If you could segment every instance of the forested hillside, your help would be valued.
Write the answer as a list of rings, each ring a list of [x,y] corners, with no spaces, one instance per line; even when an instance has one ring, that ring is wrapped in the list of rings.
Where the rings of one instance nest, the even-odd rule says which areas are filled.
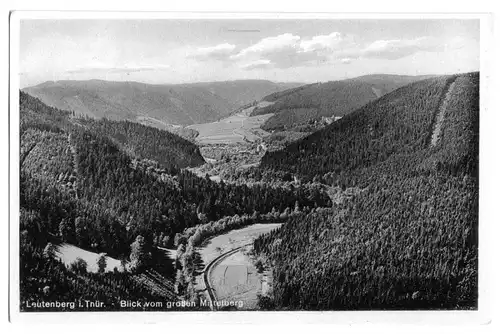
[[[261,165],[262,172],[287,171],[303,179],[328,184],[334,189],[346,189],[356,195],[333,204],[332,208],[319,210],[304,217],[291,217],[281,229],[255,240],[255,249],[273,268],[273,292],[266,304],[268,308],[287,309],[342,310],[379,309],[477,309],[478,218],[479,73],[429,79],[405,86],[361,108],[322,130],[292,144],[282,151],[266,154]],[[454,81],[437,146],[431,146],[430,141],[439,107]]]
[[[386,75],[370,75],[351,79],[306,85],[266,96],[263,100],[275,103],[266,107],[255,109],[252,115],[259,115],[271,113],[275,114],[263,124],[262,129],[269,131],[295,130],[301,126],[312,124],[324,117],[341,117],[353,111],[385,94],[410,83],[426,78],[422,76],[408,76]],[[305,129],[300,131],[313,131]]]
[[[396,89],[417,81],[423,80],[431,78],[436,77],[436,75],[423,75],[415,76],[401,75],[379,74],[371,74],[345,80],[348,81],[356,81],[365,83],[373,85],[374,90],[377,95],[381,96],[390,92]]]
[[[364,167],[370,167],[386,160],[393,154],[413,153],[417,150],[425,149],[429,144],[435,114],[439,106],[440,101],[453,77],[440,77],[411,84],[366,105],[338,121],[307,137],[290,145],[284,150],[266,154],[262,160],[262,165],[267,167],[287,170],[308,179],[331,172],[336,175],[345,174],[352,171],[362,171]]]
[[[271,113],[277,113],[281,111],[303,108],[312,108],[318,111],[321,116],[331,116],[333,115],[342,116],[350,111],[359,107],[376,98],[376,97],[370,85],[358,82],[331,81],[333,82],[321,83],[310,85],[302,89],[295,89],[292,94],[287,94],[277,99],[274,104],[261,108],[255,110],[251,115],[257,115]]]
[[[91,299],[98,295],[100,299],[116,306],[121,296],[134,295],[151,300],[171,298],[153,288],[148,290],[153,278],[161,274],[166,281],[174,278],[175,269],[155,246],[172,247],[176,233],[182,233],[186,228],[236,214],[251,214],[257,210],[263,213],[289,208],[325,206],[330,204],[329,197],[311,188],[275,188],[268,186],[251,187],[212,182],[209,178],[201,178],[180,168],[199,164],[201,157],[195,145],[169,133],[128,122],[100,121],[71,117],[72,113],[48,107],[39,100],[20,91],[21,141],[20,163],[21,247],[21,302],[32,300],[64,300],[74,295],[79,299]],[[72,244],[96,253],[105,253],[123,261],[125,270],[131,272],[91,274],[84,271],[77,262],[71,269],[56,262],[50,245],[62,242]],[[131,280],[145,284],[128,284]],[[81,293],[71,295],[77,288]]]
[[[170,170],[201,165],[205,162],[197,146],[190,142],[172,133],[129,121],[111,121],[106,119],[98,120],[87,118],[83,120],[78,120],[80,124],[103,136],[108,136],[118,145],[123,149],[135,157],[141,159],[155,160],[164,168]]]
[[[108,309],[122,309],[118,302],[123,298],[131,298],[141,302],[173,301],[177,299],[173,291],[158,290],[158,284],[139,283],[151,274],[162,278],[164,284],[174,277],[174,269],[167,266],[168,261],[161,252],[153,248],[150,241],[141,246],[139,252],[130,251],[135,237],[141,232],[139,227],[132,229],[122,220],[127,210],[114,210],[119,205],[113,201],[119,198],[124,200],[119,204],[129,203],[135,194],[145,194],[145,200],[151,197],[151,193],[140,189],[130,194],[124,193],[123,183],[132,179],[147,184],[152,181],[153,177],[132,169],[129,160],[108,138],[99,134],[99,126],[94,126],[91,131],[87,120],[70,118],[71,113],[46,106],[39,100],[20,91],[20,120],[21,140],[20,163],[21,170],[20,187],[20,203],[21,207],[20,224],[20,269],[21,309],[28,311],[40,310],[39,306],[30,306],[32,302],[48,301],[75,302],[77,306],[73,309],[68,305],[64,310],[101,310],[97,307],[87,307],[85,300],[98,300],[104,302]],[[70,243],[93,252],[107,253],[122,259],[125,263],[129,262],[129,255],[137,260],[150,256],[148,263],[152,268],[149,274],[144,274],[136,261],[126,268],[131,272],[97,273],[87,272],[86,268],[89,264],[82,260],[73,263],[70,268],[56,260],[57,245],[63,242]],[[175,156],[175,151],[169,156],[180,165],[190,165],[190,152],[183,156]],[[178,144],[184,141],[179,138],[171,138],[171,134],[165,133],[172,141],[172,148],[179,150]],[[131,141],[138,133],[128,132]],[[62,310],[56,306],[42,310]],[[110,134],[117,132],[108,127]],[[134,183],[125,185],[130,189]]]
[[[285,90],[270,94],[266,96],[261,100],[269,102],[274,102],[287,96],[298,92],[302,90],[316,86],[319,83],[313,83],[315,84],[302,85],[298,87],[290,88]]]

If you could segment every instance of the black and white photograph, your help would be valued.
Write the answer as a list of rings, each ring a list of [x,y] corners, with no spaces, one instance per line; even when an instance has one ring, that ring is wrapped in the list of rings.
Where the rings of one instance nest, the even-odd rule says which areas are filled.
[[[10,108],[13,187],[17,187],[15,210],[11,210],[11,249],[16,255],[12,269],[11,308],[17,313],[127,312],[140,313],[254,311],[261,313],[309,311],[477,311],[479,297],[479,132],[480,111],[482,18],[477,15],[351,17],[273,16],[157,16],[103,17],[62,15],[31,17],[20,12],[11,21],[11,60],[17,63]]]

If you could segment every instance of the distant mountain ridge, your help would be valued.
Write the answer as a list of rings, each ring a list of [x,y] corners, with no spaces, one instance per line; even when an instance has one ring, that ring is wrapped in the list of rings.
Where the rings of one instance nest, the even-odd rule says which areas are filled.
[[[187,84],[150,84],[135,82],[115,82],[95,80],[79,81],[66,80],[45,82],[36,86],[24,88],[23,91],[38,98],[47,105],[95,118],[105,117],[112,120],[128,120],[164,128],[170,125],[185,125],[215,121],[226,116],[240,106],[260,99],[268,94],[301,85],[297,83],[276,83],[264,80],[244,80],[221,82],[214,82]]]

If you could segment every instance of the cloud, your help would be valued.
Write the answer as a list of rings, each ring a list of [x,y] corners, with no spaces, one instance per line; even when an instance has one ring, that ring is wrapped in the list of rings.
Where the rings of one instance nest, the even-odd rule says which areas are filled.
[[[438,41],[431,37],[421,37],[416,39],[404,40],[377,40],[369,45],[361,51],[360,56],[366,58],[375,58],[393,60],[402,58],[411,55],[415,53],[424,51],[433,52],[442,50],[443,46]]]
[[[462,38],[453,38],[447,43],[428,36],[408,39],[377,40],[362,46],[356,42],[354,36],[336,32],[323,35],[318,35],[306,38],[290,33],[283,34],[264,38],[251,45],[238,49],[235,45],[226,43],[211,47],[199,48],[196,54],[196,60],[223,60],[227,64],[236,64],[240,69],[251,70],[275,68],[283,69],[297,67],[314,66],[328,64],[350,64],[353,60],[363,58],[394,60],[406,57],[419,52],[436,52],[451,48],[460,48],[464,43]]]
[[[333,32],[328,35],[321,35],[315,36],[308,40],[304,40],[300,42],[300,46],[304,52],[310,51],[327,50],[333,50],[341,45],[345,41],[344,37],[341,33],[337,32]]]
[[[224,44],[219,44],[215,46],[198,48],[191,56],[196,59],[202,61],[210,60],[223,61],[228,60],[231,55],[236,47],[235,45],[226,43],[222,43]]]
[[[278,52],[288,51],[289,52],[295,52],[298,46],[298,42],[301,37],[288,33],[273,37],[268,37],[261,40],[255,44],[243,49],[237,54],[232,57],[232,59],[239,59],[266,56]]]
[[[328,58],[323,52],[324,46],[318,47],[319,44],[331,43],[329,40],[318,39],[306,44],[304,47],[302,44],[301,37],[290,33],[286,33],[278,36],[264,38],[255,44],[241,50],[235,55],[230,58],[234,61],[246,61],[247,63],[240,67],[247,70],[269,68],[288,68],[302,66],[307,66],[327,62]]]

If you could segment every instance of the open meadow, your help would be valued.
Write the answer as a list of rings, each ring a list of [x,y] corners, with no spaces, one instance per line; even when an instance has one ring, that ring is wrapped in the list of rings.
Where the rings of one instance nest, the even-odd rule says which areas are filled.
[[[65,243],[58,246],[57,247],[55,254],[57,258],[61,261],[67,266],[69,266],[79,258],[83,259],[87,264],[87,271],[89,272],[98,273],[98,266],[97,262],[99,258],[99,254],[89,251],[83,249],[73,245]],[[106,256],[106,263],[105,272],[113,272],[115,269],[119,271],[123,271],[120,260],[112,258],[113,257]]]

